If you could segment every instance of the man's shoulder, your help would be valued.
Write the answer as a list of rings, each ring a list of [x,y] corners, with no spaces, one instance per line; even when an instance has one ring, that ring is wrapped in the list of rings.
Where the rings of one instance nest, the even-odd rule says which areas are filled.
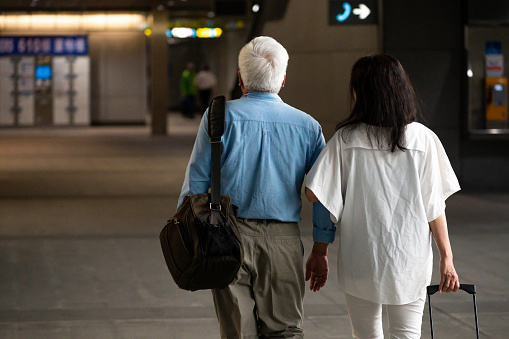
[[[242,99],[235,99],[226,102],[226,111],[230,113],[230,119],[241,120],[250,120],[255,114],[259,115],[259,118],[266,122],[268,121],[272,122],[299,126],[308,129],[316,131],[321,131],[321,125],[309,114],[288,104],[283,101],[269,102],[257,102],[256,105],[265,106],[267,107],[267,111],[261,110],[256,111],[256,113],[250,112],[250,102]],[[274,114],[274,105],[276,105],[277,114]]]
[[[285,103],[288,106],[292,113],[293,120],[297,121],[297,120],[307,127],[314,130],[320,130],[321,132],[321,126],[315,118],[314,118],[309,114],[301,110],[289,105]]]

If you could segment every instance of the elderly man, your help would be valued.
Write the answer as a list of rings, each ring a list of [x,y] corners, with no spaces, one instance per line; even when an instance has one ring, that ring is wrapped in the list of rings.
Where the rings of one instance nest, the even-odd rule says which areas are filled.
[[[221,194],[230,196],[233,204],[238,207],[238,226],[241,233],[245,255],[243,264],[235,281],[227,288],[212,291],[222,338],[241,338],[302,337],[304,281],[303,260],[304,249],[300,238],[299,225],[301,209],[301,190],[305,174],[309,171],[325,144],[320,125],[309,115],[284,103],[278,95],[285,83],[288,54],[284,47],[271,37],[257,37],[244,46],[239,55],[239,82],[244,95],[240,99],[226,102],[225,132],[223,137]],[[208,115],[207,111],[203,117],[187,169],[179,203],[179,207],[185,195],[206,192],[210,186],[210,146],[207,133]],[[328,211],[319,202],[313,206],[314,241],[331,243],[334,237],[335,227],[330,220]],[[313,254],[308,261],[307,267],[310,274],[327,276],[327,268],[318,267],[319,260],[313,260]],[[322,286],[311,286],[315,290]]]

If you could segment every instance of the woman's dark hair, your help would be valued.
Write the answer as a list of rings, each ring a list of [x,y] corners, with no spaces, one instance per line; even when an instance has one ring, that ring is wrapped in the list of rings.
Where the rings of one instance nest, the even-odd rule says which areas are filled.
[[[350,89],[351,114],[348,118],[337,125],[336,130],[345,127],[343,137],[347,138],[348,134],[362,123],[366,124],[368,138],[371,143],[375,139],[379,148],[387,147],[393,152],[398,148],[404,152],[404,133],[406,125],[416,120],[419,114],[419,102],[409,78],[399,61],[389,55],[371,55],[359,59],[354,65],[351,72]]]

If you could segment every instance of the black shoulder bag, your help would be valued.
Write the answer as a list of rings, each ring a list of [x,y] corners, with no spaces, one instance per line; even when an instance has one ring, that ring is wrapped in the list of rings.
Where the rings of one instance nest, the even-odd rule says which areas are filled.
[[[192,291],[204,289],[220,289],[226,287],[234,280],[243,260],[243,253],[240,235],[238,231],[232,205],[229,196],[220,196],[221,176],[221,143],[225,125],[225,96],[220,96],[213,99],[209,107],[208,126],[208,132],[211,144],[211,194],[205,193],[186,196],[180,208],[172,218],[168,220],[160,234],[160,240],[165,260],[172,277],[180,288]]]

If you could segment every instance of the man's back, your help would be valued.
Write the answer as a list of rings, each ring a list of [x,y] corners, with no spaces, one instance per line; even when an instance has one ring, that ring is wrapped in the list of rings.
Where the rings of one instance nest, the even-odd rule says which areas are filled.
[[[323,138],[319,124],[308,115],[286,104],[276,94],[255,92],[244,95],[241,99],[228,102],[226,108],[226,126],[222,159],[222,192],[232,198],[232,202],[239,207],[239,216],[247,218],[274,219],[285,221],[300,221],[301,201],[301,189],[304,177],[323,146]]]
[[[230,196],[233,204],[239,208],[238,216],[246,218],[261,219],[272,219],[291,222],[299,222],[301,209],[301,189],[305,174],[309,170],[325,144],[320,125],[309,115],[284,103],[277,94],[254,92],[245,95],[240,99],[227,102],[226,108],[225,129],[222,143],[221,194]],[[210,145],[207,133],[208,116],[206,113],[200,126],[179,201],[179,207],[185,195],[205,192],[210,186]]]

